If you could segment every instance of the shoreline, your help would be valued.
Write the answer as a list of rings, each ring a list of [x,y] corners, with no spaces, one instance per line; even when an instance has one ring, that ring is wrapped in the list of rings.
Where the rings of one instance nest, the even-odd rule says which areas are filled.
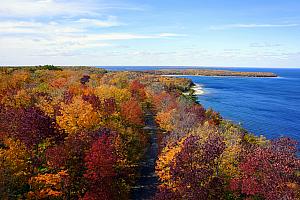
[[[203,86],[204,85],[196,84],[194,82],[194,86],[191,87],[192,90],[194,90],[193,95],[197,95],[198,96],[206,94],[205,93]]]
[[[190,90],[194,91],[192,93],[192,95],[198,96],[203,95],[206,93],[203,86],[204,85],[196,84],[193,82],[193,86],[190,87]],[[181,94],[187,95],[191,95],[191,92],[184,92]]]

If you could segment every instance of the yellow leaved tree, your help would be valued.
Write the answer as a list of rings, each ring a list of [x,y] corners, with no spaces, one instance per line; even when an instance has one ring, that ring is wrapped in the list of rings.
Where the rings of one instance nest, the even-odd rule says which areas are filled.
[[[91,104],[85,101],[80,97],[82,96],[76,96],[72,101],[70,104],[61,103],[60,114],[60,115],[56,117],[56,121],[60,128],[65,130],[68,134],[75,134],[81,131],[88,131],[98,127],[101,125],[101,117],[99,113],[94,110]]]
[[[65,189],[68,184],[68,176],[69,176],[66,170],[62,170],[57,173],[51,174],[50,173],[44,174],[40,174],[30,179],[29,182],[32,191],[28,192],[27,197],[27,199],[58,199],[58,198],[63,196],[64,194]]]
[[[187,137],[185,137],[183,138],[175,144],[170,144],[166,145],[160,154],[157,161],[156,162],[156,173],[163,184],[165,186],[171,188],[173,188],[177,185],[171,179],[171,174],[170,169],[171,171],[171,165],[174,165],[175,160],[178,153],[181,152],[183,145],[184,142]]]
[[[114,98],[117,104],[120,105],[120,103],[124,102],[129,100],[131,96],[131,93],[126,89],[121,89],[114,86],[106,85],[101,85],[95,89],[95,95],[96,95],[102,100],[107,99]]]
[[[226,127],[222,133],[220,134],[223,136],[226,147],[221,157],[220,166],[220,171],[224,177],[233,177],[237,176],[239,172],[238,167],[239,162],[240,160],[240,156],[242,149],[242,134],[240,133],[238,128],[233,126],[233,125],[224,121],[222,126]]]
[[[30,169],[29,154],[25,146],[22,142],[14,140],[10,138],[11,139],[4,139],[2,144],[5,148],[0,148],[0,199],[7,199],[8,196],[12,197],[20,192],[26,183],[30,174]]]
[[[173,124],[171,121],[174,114],[174,110],[170,110],[168,111],[160,112],[156,115],[155,119],[157,123],[158,123],[161,128],[167,131],[172,131],[174,129],[174,125]]]
[[[9,107],[20,108],[25,107],[29,107],[32,103],[32,98],[30,92],[30,91],[22,89],[18,91],[17,90],[16,94],[9,96],[5,96],[0,102],[4,105]]]

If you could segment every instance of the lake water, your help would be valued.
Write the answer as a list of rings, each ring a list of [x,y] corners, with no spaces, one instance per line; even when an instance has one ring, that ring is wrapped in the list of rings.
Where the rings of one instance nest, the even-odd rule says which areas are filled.
[[[231,120],[236,123],[240,123],[245,128],[249,131],[257,135],[264,135],[268,138],[272,138],[282,136],[288,136],[300,141],[300,69],[278,69],[244,68],[225,68],[238,71],[267,71],[276,73],[280,77],[276,78],[258,78],[236,77],[210,77],[188,76],[183,76],[191,79],[194,83],[199,84],[203,87],[204,94],[198,96],[198,101],[207,108],[211,107],[215,110],[221,113],[224,118]],[[144,67],[108,67],[105,69],[114,70],[144,70],[166,68],[166,67]],[[178,68],[176,67],[167,67],[169,68]]]

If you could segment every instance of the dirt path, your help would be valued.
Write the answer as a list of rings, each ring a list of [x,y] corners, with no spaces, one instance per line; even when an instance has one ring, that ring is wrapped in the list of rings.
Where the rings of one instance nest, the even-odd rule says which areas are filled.
[[[144,129],[148,130],[148,132],[150,136],[150,143],[146,151],[143,162],[141,163],[140,172],[140,176],[138,180],[137,181],[136,186],[132,188],[132,192],[131,199],[134,200],[146,200],[151,199],[155,196],[156,188],[158,183],[158,179],[155,173],[155,164],[158,154],[158,148],[156,132],[157,132],[157,127],[155,123],[153,113],[149,111],[146,114],[145,121],[146,125]]]

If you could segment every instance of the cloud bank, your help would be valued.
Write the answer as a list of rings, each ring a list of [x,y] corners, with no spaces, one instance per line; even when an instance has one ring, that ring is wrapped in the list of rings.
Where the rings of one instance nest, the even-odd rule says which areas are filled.
[[[243,29],[260,28],[277,28],[292,27],[296,27],[300,25],[298,24],[294,24],[295,23],[291,24],[227,24],[223,25],[211,26],[208,28],[211,30],[218,30],[235,29]]]
[[[162,32],[156,33],[137,33],[128,31],[124,32],[116,31],[112,28],[125,26],[128,24],[121,21],[112,11],[117,11],[130,10],[136,12],[140,12],[143,8],[135,5],[110,1],[80,0],[69,1],[65,0],[1,0],[0,7],[0,56],[8,58],[17,55],[23,57],[42,56],[40,55],[62,56],[71,55],[73,56],[86,54],[89,52],[102,51],[104,47],[118,46],[117,41],[136,40],[145,40],[166,39],[184,36],[179,34]]]

